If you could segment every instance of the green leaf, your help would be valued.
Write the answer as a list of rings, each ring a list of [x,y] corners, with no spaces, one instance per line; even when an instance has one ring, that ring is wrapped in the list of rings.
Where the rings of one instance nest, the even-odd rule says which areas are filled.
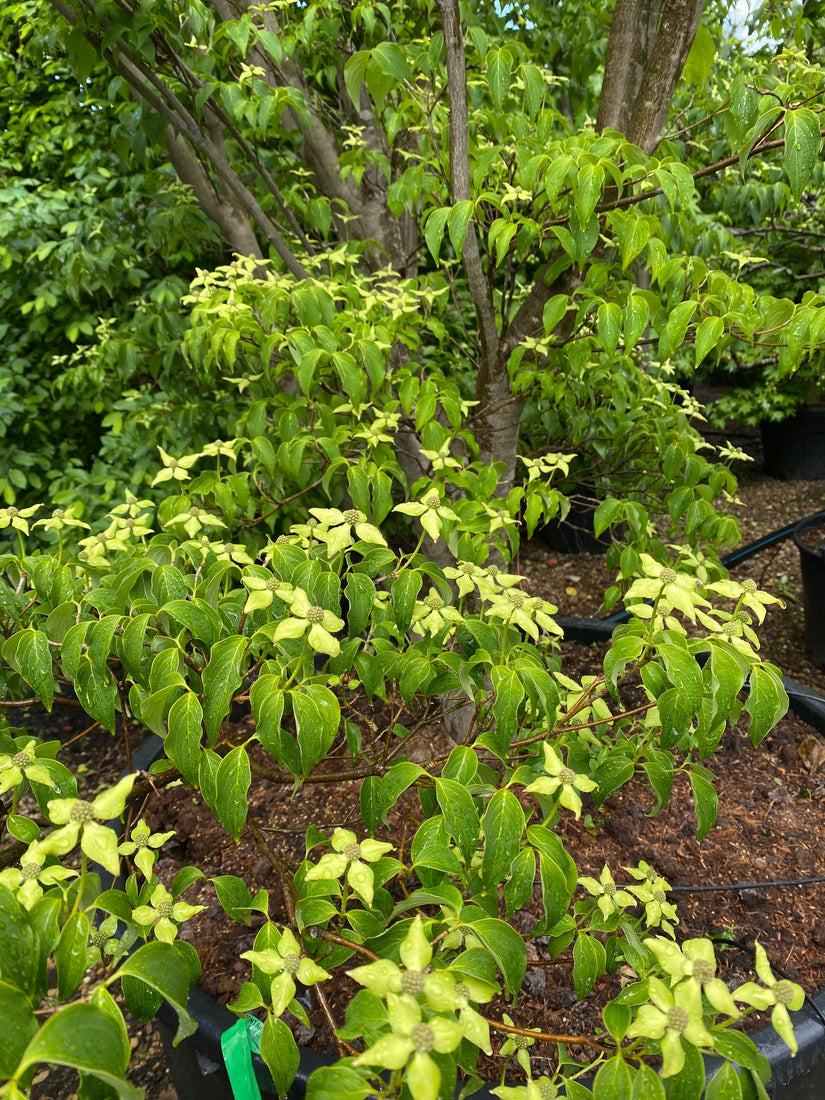
[[[664,358],[668,357],[683,344],[688,325],[697,307],[698,303],[692,299],[680,303],[670,312],[664,333],[660,339],[660,355]]]
[[[85,37],[80,27],[75,27],[66,38],[66,46],[69,59],[78,81],[82,84],[87,80],[98,60],[97,52],[94,47]]]
[[[86,913],[80,912],[70,916],[64,926],[54,955],[57,974],[58,995],[61,1000],[68,1000],[80,985],[87,968],[87,948],[89,937],[89,919]]]
[[[633,1073],[620,1057],[615,1057],[610,1059],[601,1066],[596,1076],[593,1087],[593,1100],[631,1100],[633,1087]]]
[[[247,794],[251,780],[251,773],[248,755],[245,746],[237,746],[222,759],[217,769],[216,782],[216,816],[237,843],[245,825],[248,808]]]
[[[716,820],[718,803],[718,797],[709,777],[711,773],[695,764],[688,773],[693,796],[695,813],[697,824],[697,838],[700,842],[705,837]]]
[[[462,869],[458,858],[449,846],[449,839],[443,816],[439,814],[424,821],[417,831],[411,845],[410,854],[413,867],[420,868],[427,868],[449,874],[460,874]]]
[[[577,206],[582,226],[588,223],[600,198],[605,175],[604,170],[600,164],[586,164],[579,171],[577,190]]]
[[[785,131],[785,148],[784,165],[794,198],[799,200],[806,185],[812,176],[814,168],[818,160],[821,141],[819,118],[814,112],[807,108],[786,111],[784,119]]]
[[[564,316],[567,310],[569,302],[568,296],[563,294],[557,294],[550,298],[544,307],[543,312],[543,327],[545,335],[550,335]]]
[[[293,1082],[300,1063],[300,1053],[292,1033],[286,1024],[281,1020],[268,1017],[264,1023],[260,1039],[260,1054],[272,1076],[276,1094],[280,1096],[285,1096]]]
[[[428,248],[434,260],[438,261],[441,246],[448,217],[450,212],[450,207],[434,209],[427,218],[424,228],[424,237]]]
[[[409,761],[401,761],[394,765],[381,777],[378,790],[380,820],[385,820],[388,810],[395,806],[401,794],[405,791],[421,776],[426,774],[420,766]]]
[[[667,1100],[700,1100],[704,1091],[706,1079],[704,1060],[699,1050],[691,1044],[683,1043],[685,1062],[683,1069],[678,1075],[666,1078],[663,1082]]]
[[[200,641],[211,647],[221,635],[223,628],[220,616],[217,610],[200,598],[171,601],[163,607],[162,614],[173,618],[187,629],[193,639]]]
[[[709,352],[716,347],[723,334],[725,328],[721,317],[706,317],[697,327],[695,338],[695,367],[699,366]]]
[[[658,652],[664,662],[670,682],[676,687],[694,714],[698,711],[702,702],[702,678],[700,668],[694,656],[679,645],[662,642],[658,647]]]
[[[512,997],[516,996],[521,989],[527,966],[525,945],[521,937],[511,926],[496,918],[483,918],[463,926],[476,936],[493,956],[504,981],[507,993]]]
[[[0,1078],[9,1078],[14,1076],[23,1053],[36,1032],[38,1025],[28,998],[25,994],[0,980],[0,1018],[4,1022],[0,1032]]]
[[[331,1066],[321,1066],[310,1075],[306,1087],[306,1100],[363,1100],[374,1092],[374,1088],[366,1079],[367,1070],[360,1074],[355,1070],[339,1064]]]
[[[503,891],[507,917],[522,908],[533,895],[536,872],[536,860],[535,853],[532,848],[526,847],[514,859],[509,870],[509,876]]]
[[[222,723],[229,713],[232,698],[242,685],[241,663],[248,650],[249,639],[238,635],[234,635],[220,639],[212,648],[209,662],[203,672],[203,719],[209,745],[213,746],[217,741]]]
[[[715,57],[715,41],[712,34],[704,25],[700,25],[697,29],[693,42],[690,48],[683,72],[684,79],[689,83],[698,86],[704,85],[710,77]]]
[[[42,632],[33,628],[27,628],[10,637],[2,646],[2,657],[31,687],[48,712],[52,709],[54,693],[54,675],[51,651],[47,636]]]
[[[610,1035],[619,1043],[623,1040],[632,1018],[632,1014],[629,1007],[615,1001],[610,1001],[605,1006],[602,1012],[604,1024]]]
[[[443,814],[447,832],[456,842],[466,863],[469,863],[478,846],[480,826],[479,817],[470,793],[463,785],[453,780],[442,777],[435,780],[438,802]]]
[[[611,355],[616,351],[622,328],[622,313],[620,307],[615,303],[603,302],[599,307],[597,317],[597,327],[600,340],[606,352]]]
[[[33,968],[36,955],[33,930],[27,921],[25,914],[8,888],[0,885],[0,942],[2,950],[2,980],[25,992],[32,992],[34,979]]]
[[[450,240],[457,257],[461,258],[463,248],[467,235],[469,223],[473,214],[474,204],[471,200],[461,200],[450,209],[447,224]]]
[[[499,109],[502,105],[503,101],[509,90],[513,65],[513,56],[507,47],[500,48],[496,47],[488,51],[486,58],[487,76],[487,81],[494,104]]]
[[[121,1022],[119,1026],[107,1012],[94,1004],[78,1002],[68,1005],[49,1017],[27,1046],[18,1068],[19,1074],[40,1063],[46,1063],[67,1066],[95,1076],[111,1087],[122,1100],[142,1100],[143,1090],[134,1088],[124,1080],[130,1054],[129,1043]]]
[[[484,884],[490,891],[504,881],[509,873],[512,862],[518,854],[520,841],[525,825],[524,813],[518,800],[509,790],[501,788],[492,796],[483,817],[481,825],[485,843],[481,869],[481,876]]]
[[[661,1079],[648,1065],[641,1063],[636,1071],[636,1077],[633,1085],[632,1100],[665,1100],[665,1089]]]
[[[334,694],[325,686],[318,684],[306,684],[291,695],[303,776],[307,776],[319,761],[325,756],[337,734],[340,723],[340,705]]]
[[[114,733],[116,722],[117,686],[111,672],[105,663],[93,663],[89,656],[83,655],[79,662],[74,683],[78,698],[84,708],[91,716],[108,730]]]
[[[164,742],[164,751],[180,772],[185,781],[193,785],[197,785],[201,752],[201,741],[203,734],[203,713],[199,699],[193,692],[187,691],[174,702],[169,711],[167,720],[168,732]]]
[[[363,573],[350,573],[343,591],[349,607],[347,618],[347,634],[350,638],[359,636],[364,630],[369,620],[375,602],[376,590],[373,581]]]
[[[751,1038],[739,1031],[731,1029],[722,1029],[715,1034],[714,1050],[721,1056],[757,1073],[765,1083],[769,1080],[771,1070],[769,1061],[758,1049]]]
[[[739,1075],[729,1062],[725,1062],[709,1081],[705,1093],[705,1100],[742,1100],[742,1090]]]
[[[579,934],[576,939],[573,952],[573,970],[574,984],[577,998],[581,1001],[588,995],[597,980],[606,970],[606,953],[603,944],[593,937],[583,934]]]
[[[524,689],[517,671],[501,666],[494,666],[491,670],[491,679],[495,695],[492,711],[495,722],[494,741],[496,755],[504,759],[518,731],[518,715],[521,702],[524,697]]]
[[[150,942],[140,947],[122,963],[118,973],[138,979],[159,993],[171,1004],[178,1016],[178,1028],[174,1041],[175,1045],[196,1030],[197,1024],[186,1012],[191,977],[189,969],[182,955],[173,944]]]
[[[478,769],[478,759],[474,751],[468,746],[457,745],[451,752],[442,770],[442,777],[455,780],[465,786],[476,776]]]
[[[756,664],[751,668],[748,695],[744,708],[750,716],[748,732],[752,742],[756,747],[765,736],[788,711],[789,699],[781,679],[781,674],[773,666],[765,664]]]
[[[394,77],[399,82],[408,80],[411,74],[408,62],[401,48],[396,43],[384,41],[377,44],[372,51],[372,57],[381,72],[385,75]]]
[[[522,64],[519,71],[522,80],[524,84],[525,96],[525,104],[528,114],[534,118],[539,112],[544,98],[545,84],[541,69],[536,64]]]
[[[401,631],[406,631],[410,625],[417,596],[421,589],[423,581],[421,573],[416,570],[404,570],[393,582],[390,589],[396,623]]]

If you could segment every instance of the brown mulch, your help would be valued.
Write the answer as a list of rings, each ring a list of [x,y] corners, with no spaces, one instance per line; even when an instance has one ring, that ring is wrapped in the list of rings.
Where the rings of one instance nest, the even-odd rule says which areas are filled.
[[[720,801],[719,823],[699,844],[687,782],[677,778],[670,806],[652,818],[652,791],[638,778],[599,808],[590,807],[579,823],[566,814],[561,831],[583,874],[597,875],[606,861],[620,880],[620,867],[646,859],[672,884],[680,914],[679,937],[709,933],[737,942],[722,954],[728,976],[747,977],[756,938],[766,946],[773,964],[812,992],[825,986],[825,885],[762,889],[747,883],[825,875],[825,850],[820,840],[825,819],[825,766],[817,771],[818,755],[810,753],[810,739],[819,736],[790,716],[755,750],[741,730],[727,735],[717,754],[705,762],[715,774]],[[274,919],[282,917],[282,898],[269,863],[248,839],[235,846],[190,789],[177,788],[154,797],[146,810],[152,827],[177,830],[160,861],[161,876],[170,880],[180,864],[199,863],[207,875],[240,874],[254,891],[262,885],[270,889]],[[805,655],[798,554],[789,539],[736,568],[736,579],[750,577],[785,600],[785,608],[771,609],[762,633],[764,655],[804,684],[825,693],[825,674]],[[305,827],[314,822],[329,831],[339,824],[359,825],[356,782],[305,786],[292,802],[289,789],[258,782],[251,813],[273,848],[291,862],[302,858]],[[522,549],[519,563],[530,590],[554,601],[563,614],[598,617],[598,595],[612,579],[598,555],[564,555],[535,541]],[[598,1018],[587,1003],[579,1005],[572,990],[568,955],[550,961],[540,938],[528,946],[530,963],[516,1022],[568,1034],[592,1034]],[[224,1004],[250,974],[238,955],[251,946],[255,931],[227,920],[210,885],[191,887],[186,899],[209,906],[181,934],[196,943],[204,964],[203,988]],[[747,542],[824,507],[825,482],[776,482],[746,467],[739,470],[743,537]],[[174,1100],[175,1093],[164,1066],[160,1044],[151,1026],[133,1025],[130,1031],[135,1052],[131,1081],[147,1090],[148,1100]],[[117,773],[122,757],[111,738],[97,731],[71,749],[92,791]],[[565,646],[565,671],[572,676],[599,669],[600,651],[586,646]],[[40,1100],[71,1100],[71,1087],[65,1075],[45,1076],[32,1094]],[[330,1040],[321,1019],[314,1013],[312,1033],[298,1036],[322,1047]],[[538,913],[528,910],[513,921],[527,937]],[[721,892],[696,892],[696,886],[747,884]],[[439,734],[429,730],[437,756],[450,747]],[[415,748],[422,761],[432,753],[425,733]],[[616,992],[621,974],[600,983],[608,996]],[[404,823],[393,819],[395,842]]]

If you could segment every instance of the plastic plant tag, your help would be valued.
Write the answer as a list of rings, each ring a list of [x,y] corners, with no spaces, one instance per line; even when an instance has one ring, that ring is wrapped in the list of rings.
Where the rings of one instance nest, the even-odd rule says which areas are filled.
[[[252,1053],[259,1053],[262,1022],[253,1017],[245,1017],[240,1019],[230,1028],[223,1032],[221,1039],[222,1051],[233,1094],[234,1100],[261,1100],[261,1094],[257,1082],[252,1061]]]

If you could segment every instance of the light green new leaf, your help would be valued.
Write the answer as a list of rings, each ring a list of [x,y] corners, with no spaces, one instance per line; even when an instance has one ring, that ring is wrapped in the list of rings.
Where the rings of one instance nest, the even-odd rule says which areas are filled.
[[[785,146],[784,165],[794,197],[798,200],[811,177],[818,158],[821,144],[821,136],[818,116],[807,107],[787,111],[785,115]]]

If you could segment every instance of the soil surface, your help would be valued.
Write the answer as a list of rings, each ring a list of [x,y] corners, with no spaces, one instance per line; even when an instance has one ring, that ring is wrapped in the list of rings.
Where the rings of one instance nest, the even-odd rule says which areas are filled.
[[[825,849],[820,840],[825,821],[825,739],[791,715],[755,750],[742,730],[733,730],[707,764],[715,774],[720,808],[717,825],[699,844],[688,785],[677,778],[670,807],[652,817],[653,792],[639,777],[578,823],[567,813],[561,827],[568,850],[575,855],[581,874],[598,875],[606,861],[620,879],[620,867],[645,859],[671,883],[681,919],[678,938],[710,933],[730,941],[731,947],[720,952],[727,977],[742,981],[751,975],[754,941],[763,942],[775,969],[798,981],[811,993],[825,986],[825,883],[766,888],[755,884],[825,875]],[[181,865],[197,863],[208,876],[239,874],[254,891],[264,885],[271,893],[273,919],[283,919],[283,898],[267,857],[250,837],[235,845],[191,790],[171,788],[151,796],[141,811],[154,829],[177,830],[158,863],[160,877],[169,882]],[[784,608],[771,608],[761,635],[764,656],[803,684],[825,694],[825,673],[806,656],[798,552],[790,539],[762,551],[732,571],[737,580],[750,577],[785,601]],[[250,814],[268,845],[290,863],[303,858],[305,828],[312,822],[329,832],[338,825],[358,826],[358,782],[306,784],[292,802],[289,788],[256,781]],[[489,1016],[508,1010],[518,1024],[571,1035],[592,1035],[599,1018],[588,1003],[578,1004],[572,989],[568,952],[551,961],[540,938],[528,939],[538,914],[529,908],[512,921],[528,940],[529,967],[517,1011],[492,1004]],[[250,970],[238,955],[251,947],[258,918],[250,929],[226,919],[209,884],[189,889],[186,900],[208,906],[181,934],[197,945],[204,967],[203,988],[223,1004],[232,999]],[[519,563],[530,590],[553,600],[563,614],[599,618],[599,596],[611,579],[600,555],[563,555],[536,541],[523,548]],[[762,476],[756,466],[739,468],[741,508],[736,507],[746,543],[825,507],[825,482],[779,482]],[[59,714],[62,737],[75,740],[69,751],[89,794],[115,777],[122,766],[122,747],[97,729],[82,736],[83,716],[69,709]],[[130,1031],[134,1053],[131,1080],[146,1091],[148,1100],[174,1100],[175,1094],[153,1026],[134,1025]],[[72,1100],[73,1084],[66,1072],[44,1070],[32,1094],[40,1100]],[[603,648],[567,644],[564,671],[574,676],[600,669]],[[423,728],[410,755],[421,760],[441,756],[452,746],[438,730]],[[296,1025],[297,1038],[322,1048],[332,1044],[320,1011],[311,1013],[312,1030]],[[392,822],[393,843],[408,843],[415,829],[411,799]],[[42,734],[43,715],[16,713],[13,720]],[[621,972],[601,982],[605,998],[619,991]],[[331,998],[331,1011],[340,1022],[344,1006]]]

